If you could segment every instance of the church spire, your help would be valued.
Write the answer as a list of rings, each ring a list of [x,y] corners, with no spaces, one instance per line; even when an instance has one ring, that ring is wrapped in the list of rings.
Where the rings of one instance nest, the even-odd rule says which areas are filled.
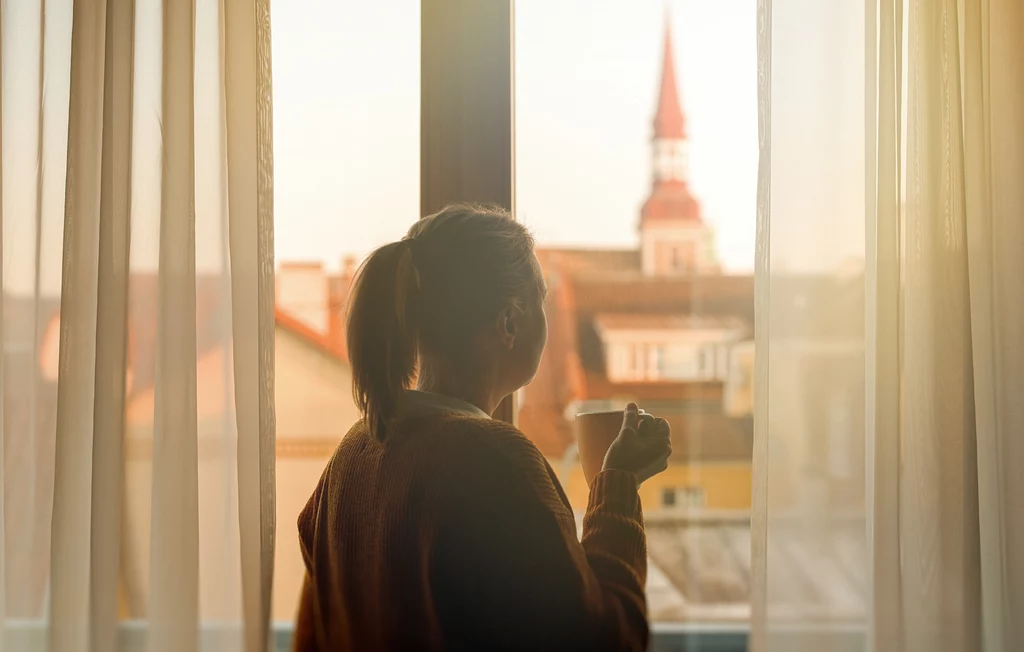
[[[663,276],[683,275],[714,272],[718,269],[713,244],[713,235],[709,226],[703,222],[700,204],[689,190],[689,163],[686,124],[678,92],[672,38],[671,19],[666,2],[663,58],[657,108],[653,123],[652,152],[652,190],[641,210],[640,219],[642,269],[646,275]]]
[[[664,47],[659,95],[657,109],[654,121],[654,139],[686,139],[685,122],[678,94],[675,70],[671,28],[671,16],[666,3],[665,20]]]
[[[666,3],[664,34],[664,46],[661,75],[657,107],[653,122],[652,148],[654,179],[655,186],[662,184],[676,185],[681,184],[686,185],[688,178],[688,159],[686,126],[678,91],[673,48],[671,16]]]

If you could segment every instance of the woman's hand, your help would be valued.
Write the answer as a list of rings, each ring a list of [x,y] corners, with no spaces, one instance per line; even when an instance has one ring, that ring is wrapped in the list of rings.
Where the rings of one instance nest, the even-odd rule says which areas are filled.
[[[639,483],[665,470],[671,453],[670,427],[665,419],[654,417],[639,410],[636,404],[630,403],[624,412],[623,424],[619,434],[607,451],[603,466],[603,470],[622,470],[635,474]]]

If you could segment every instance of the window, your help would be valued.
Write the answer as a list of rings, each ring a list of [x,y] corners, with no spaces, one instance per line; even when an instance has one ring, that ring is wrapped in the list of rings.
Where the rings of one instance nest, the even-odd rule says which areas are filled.
[[[689,509],[699,509],[705,507],[705,492],[700,486],[684,486],[682,487],[670,486],[662,489],[661,501],[661,505],[666,508],[678,507]]]
[[[413,0],[370,4],[356,0],[316,0],[311,3],[274,2],[273,9],[273,50],[277,288],[276,299],[277,532],[272,621],[287,624],[294,618],[304,572],[294,524],[336,445],[358,416],[351,394],[351,376],[344,339],[346,298],[358,261],[384,242],[398,239],[420,213],[420,133],[421,39],[420,2]]]
[[[705,505],[705,492],[701,487],[692,486],[680,488],[679,492],[682,496],[681,503],[685,506],[691,508],[703,508]]]
[[[519,425],[553,463],[575,508],[585,505],[578,465],[564,464],[568,448],[550,431],[564,429],[573,405],[600,404],[618,408],[630,399],[657,408],[680,434],[698,425],[719,443],[715,464],[706,463],[704,443],[679,446],[663,482],[643,489],[651,537],[670,545],[652,553],[651,564],[675,578],[690,538],[670,536],[672,525],[655,515],[664,502],[729,510],[742,522],[748,509],[750,461],[748,423],[723,414],[721,389],[698,383],[694,318],[710,309],[696,300],[677,301],[682,283],[695,283],[701,297],[734,297],[728,313],[748,314],[747,296],[752,303],[753,200],[756,165],[756,82],[753,69],[753,7],[735,19],[739,7],[673,3],[667,23],[661,2],[598,5],[583,12],[570,0],[515,5],[515,168],[517,213],[535,233],[546,273],[562,258],[564,283],[552,283],[549,298],[550,340],[540,373],[565,391],[554,397],[525,388],[520,395]],[[293,618],[302,567],[290,525],[347,424],[353,420],[342,328],[347,287],[358,259],[404,232],[409,220],[454,199],[511,201],[511,173],[469,174],[479,168],[445,161],[444,137],[459,143],[458,151],[482,151],[496,161],[513,159],[499,119],[475,126],[421,100],[421,86],[441,79],[465,90],[462,100],[491,103],[477,113],[500,115],[502,92],[490,92],[462,56],[420,60],[441,47],[437,25],[463,24],[449,16],[420,16],[420,3],[320,2],[315,10],[277,3],[273,14],[278,285],[277,360],[278,462],[278,533],[273,620],[288,623]],[[472,44],[480,59],[509,55],[486,25],[490,3],[435,3],[431,11],[468,11],[481,40]],[[560,314],[564,291],[640,324],[624,324],[602,341],[596,313]],[[691,620],[671,602],[651,604],[656,623]],[[669,59],[679,111],[658,97]],[[710,241],[712,230],[719,238],[707,265],[695,243]],[[714,71],[701,64],[708,48],[722,64]],[[690,601],[687,583],[673,580],[671,590]],[[739,589],[722,598],[742,607],[745,597]],[[659,166],[671,172],[651,191]],[[334,405],[329,423],[316,405]],[[734,100],[724,110],[719,100],[723,89]],[[616,281],[602,284],[589,281],[604,274]],[[716,31],[694,29],[700,23],[718,26]]]
[[[652,381],[656,381],[662,378],[661,368],[663,355],[663,346],[659,344],[649,344],[648,350],[647,378]]]
[[[669,469],[641,487],[651,552],[648,562],[669,584],[648,596],[654,623],[743,623],[748,598],[742,581],[712,598],[695,588],[723,576],[749,578],[750,567],[743,556],[723,555],[684,570],[680,560],[702,558],[697,540],[708,530],[716,537],[740,536],[737,547],[749,546],[752,424],[726,390],[728,348],[752,340],[754,217],[757,149],[755,45],[744,30],[753,30],[756,7],[750,3],[639,2],[630,4],[590,3],[584,13],[573,0],[516,4],[516,204],[537,236],[539,257],[546,273],[560,281],[549,295],[548,314],[552,329],[536,387],[566,387],[565,396],[555,399],[530,385],[520,416],[522,430],[548,445],[541,450],[550,460],[563,460],[570,449],[556,434],[572,426],[551,418],[572,413],[558,403],[618,407],[631,399],[669,419],[677,439]],[[553,463],[575,509],[582,515],[588,494],[577,467]],[[690,509],[686,526],[679,525],[678,510]],[[705,510],[728,517],[713,523]]]
[[[662,494],[662,505],[666,507],[672,507],[676,505],[677,493],[676,489],[673,487],[663,489]]]

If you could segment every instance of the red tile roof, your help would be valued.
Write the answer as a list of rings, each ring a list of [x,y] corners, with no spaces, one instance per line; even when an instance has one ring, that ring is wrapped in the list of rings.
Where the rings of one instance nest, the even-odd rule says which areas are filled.
[[[551,267],[561,273],[569,274],[573,276],[586,272],[600,271],[605,272],[624,272],[635,273],[642,267],[639,249],[594,249],[572,248],[543,248],[537,250],[538,258],[545,269]]]
[[[278,267],[283,270],[311,270],[318,271],[323,269],[323,265],[322,261],[310,260],[306,261],[298,260],[282,261]]]
[[[585,274],[573,281],[577,308],[581,313],[644,313],[722,315],[734,316],[753,323],[754,280],[752,276],[722,275],[661,278],[645,277],[638,271],[628,274]]]
[[[275,325],[296,335],[307,343],[326,355],[337,360],[347,363],[347,359],[340,347],[325,334],[320,333],[284,310],[275,309]]]
[[[639,403],[656,402],[675,402],[717,404],[721,402],[723,394],[723,386],[721,382],[706,381],[694,382],[670,381],[636,382],[614,382],[609,380],[603,371],[587,371],[586,376],[586,387],[581,398],[593,399],[610,398],[614,397],[625,400],[633,400]]]
[[[602,329],[617,330],[667,330],[690,329],[715,329],[744,328],[745,323],[736,317],[724,316],[713,316],[693,314],[602,313],[594,316],[595,325]]]
[[[660,220],[677,220],[696,223],[702,222],[702,213],[700,203],[691,193],[687,184],[681,181],[660,181],[655,183],[651,193],[641,209],[641,221]]]

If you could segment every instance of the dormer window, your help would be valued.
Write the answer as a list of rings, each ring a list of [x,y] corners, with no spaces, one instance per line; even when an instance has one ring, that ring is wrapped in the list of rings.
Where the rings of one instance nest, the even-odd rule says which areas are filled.
[[[728,358],[730,346],[746,337],[742,324],[728,320],[666,315],[608,315],[596,316],[595,323],[604,348],[607,378],[613,382],[704,381],[725,381],[729,372]]]

